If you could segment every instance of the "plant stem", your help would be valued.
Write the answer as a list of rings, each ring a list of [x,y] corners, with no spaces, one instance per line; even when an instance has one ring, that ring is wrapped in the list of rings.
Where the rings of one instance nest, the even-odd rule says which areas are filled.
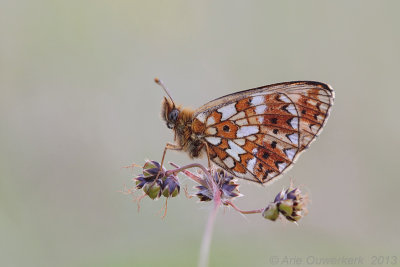
[[[230,201],[225,201],[224,204],[230,205],[232,207],[237,211],[243,214],[253,214],[262,213],[264,209],[265,208],[260,209],[245,211],[240,209]]]
[[[173,166],[177,168],[178,169],[169,170],[165,173],[167,177],[170,173],[174,173],[175,174],[179,172],[183,172],[190,178],[196,182],[206,187],[207,187],[208,183],[208,182],[196,176],[189,172],[187,172],[184,170],[191,168],[200,168],[208,178],[206,179],[212,181],[212,178],[210,174],[205,167],[200,164],[195,163],[183,166],[184,167],[179,167],[179,166],[173,163],[169,163]]]
[[[207,267],[208,265],[210,250],[211,241],[212,237],[215,220],[218,212],[218,210],[221,204],[221,192],[215,186],[214,191],[214,206],[209,215],[206,227],[203,236],[201,248],[200,253],[200,257],[198,266],[201,267]]]
[[[177,169],[166,171],[166,177],[171,173],[177,174],[179,172],[183,172],[190,178],[196,182],[212,190],[213,198],[213,208],[210,213],[207,222],[205,230],[203,234],[202,245],[201,245],[199,262],[198,265],[200,267],[207,267],[208,265],[210,250],[211,243],[214,225],[218,210],[222,203],[221,197],[221,193],[220,189],[213,178],[209,171],[205,167],[200,164],[195,163],[180,167],[173,163],[169,163]],[[199,168],[204,172],[205,178],[201,178],[188,171],[186,171],[190,168]]]

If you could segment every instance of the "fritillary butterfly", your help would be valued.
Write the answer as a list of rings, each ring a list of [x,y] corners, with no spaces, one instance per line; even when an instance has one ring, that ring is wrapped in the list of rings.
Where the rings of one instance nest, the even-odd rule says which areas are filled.
[[[191,158],[197,158],[205,152],[210,160],[236,177],[260,183],[269,183],[289,169],[299,156],[315,139],[321,131],[327,120],[334,98],[334,92],[330,86],[323,83],[311,81],[299,81],[279,83],[242,91],[221,97],[210,102],[195,110],[175,105],[167,90],[160,80],[155,79],[167,92],[169,99],[164,97],[162,105],[162,116],[169,128],[174,130],[176,144],[167,144],[163,157],[167,149],[182,150],[188,153]]]

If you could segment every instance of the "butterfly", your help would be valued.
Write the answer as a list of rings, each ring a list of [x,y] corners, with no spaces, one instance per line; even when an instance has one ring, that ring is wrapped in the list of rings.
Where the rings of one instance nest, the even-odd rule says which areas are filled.
[[[162,116],[168,128],[173,129],[175,136],[175,144],[168,143],[164,149],[163,160],[167,149],[186,151],[191,158],[197,158],[207,152],[208,159],[236,177],[263,184],[272,182],[291,167],[299,156],[315,139],[320,133],[328,118],[334,99],[334,90],[328,85],[320,82],[310,81],[300,81],[286,82],[263,86],[230,94],[216,99],[207,103],[196,110],[175,105],[166,87],[157,77],[155,82],[163,87],[169,98],[164,97],[162,104]]]

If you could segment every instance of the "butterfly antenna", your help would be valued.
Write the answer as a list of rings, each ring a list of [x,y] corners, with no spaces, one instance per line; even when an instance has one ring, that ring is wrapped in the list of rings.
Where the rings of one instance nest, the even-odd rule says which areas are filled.
[[[157,84],[161,86],[168,96],[172,102],[175,107],[175,104],[170,94],[168,89],[164,84],[159,78],[155,78],[154,80]]]

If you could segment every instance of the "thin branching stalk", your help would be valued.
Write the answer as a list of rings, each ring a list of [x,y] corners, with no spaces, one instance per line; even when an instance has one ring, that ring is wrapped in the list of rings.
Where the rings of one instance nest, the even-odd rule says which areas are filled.
[[[269,203],[267,207],[259,209],[249,210],[243,210],[236,206],[232,201],[241,195],[238,189],[238,184],[234,181],[234,177],[220,169],[208,169],[202,165],[197,163],[189,164],[181,167],[173,163],[169,163],[176,168],[168,171],[157,162],[148,160],[142,168],[143,172],[133,179],[136,184],[133,190],[125,187],[123,193],[132,194],[140,190],[145,194],[135,199],[138,201],[138,212],[140,207],[140,200],[147,196],[151,199],[158,199],[162,197],[166,197],[163,219],[166,215],[168,198],[179,196],[180,188],[180,184],[177,174],[182,173],[199,185],[195,187],[198,190],[196,196],[202,201],[213,201],[213,206],[209,214],[205,229],[203,234],[199,257],[198,266],[205,267],[209,265],[209,260],[210,250],[214,227],[219,208],[223,205],[230,206],[236,211],[242,214],[261,214],[266,219],[274,221],[280,218],[285,218],[290,221],[295,223],[303,217],[307,212],[306,206],[308,201],[307,195],[302,194],[299,188],[295,188],[292,183],[287,189],[277,194],[273,202]],[[201,170],[197,175],[187,169],[196,168]],[[186,196],[192,198],[188,194],[184,187]]]
[[[167,171],[167,173],[172,173],[176,174],[180,172],[184,172],[187,176],[196,182],[203,185],[211,188],[213,192],[213,208],[210,213],[208,218],[206,227],[203,236],[198,266],[200,267],[204,267],[208,266],[211,242],[212,238],[215,221],[218,211],[218,210],[222,203],[220,190],[214,180],[210,173],[203,165],[195,163],[180,167],[173,163],[169,163],[173,166],[177,168],[177,169]],[[191,168],[196,168],[196,167],[201,169],[205,175],[206,179],[202,179],[196,176],[191,173],[185,170]]]
[[[237,211],[243,214],[253,214],[262,213],[264,209],[265,208],[260,209],[245,211],[240,209],[234,204],[230,201],[225,201],[224,204],[229,205],[235,209]]]
[[[199,263],[198,266],[200,267],[204,267],[208,266],[209,256],[210,249],[213,231],[214,226],[216,217],[218,212],[218,210],[222,203],[221,200],[221,193],[215,184],[212,179],[213,188],[214,186],[214,205],[209,215],[206,227],[203,236],[201,248],[200,253]]]
[[[208,179],[206,180],[212,181],[214,181],[213,180],[210,174],[204,166],[200,164],[195,163],[186,165],[182,167],[180,167],[177,165],[173,163],[169,163],[173,166],[177,168],[178,169],[169,170],[167,171],[167,175],[171,173],[176,174],[180,172],[184,172],[186,174],[185,170],[191,168],[199,168],[204,172]],[[187,176],[196,182],[204,186],[207,186],[209,182],[204,180],[205,179],[200,179],[200,178],[193,175],[189,175],[191,174],[189,172]]]

